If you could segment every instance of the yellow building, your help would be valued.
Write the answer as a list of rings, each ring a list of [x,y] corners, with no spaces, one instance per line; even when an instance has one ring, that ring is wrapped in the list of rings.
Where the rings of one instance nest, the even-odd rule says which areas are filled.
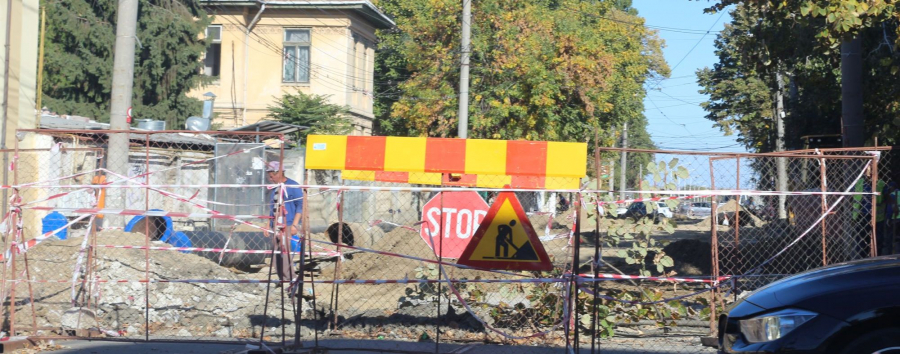
[[[7,105],[5,115],[6,121],[2,122],[6,133],[4,142],[7,149],[14,149],[16,129],[35,128],[36,113],[36,94],[39,29],[39,0],[0,0],[0,57],[0,101],[4,92],[7,96]],[[9,59],[6,58],[6,50],[7,28],[9,28]],[[6,69],[6,63],[9,63],[7,81],[3,76]],[[8,87],[3,86],[8,81]],[[8,6],[11,11],[7,12]]]
[[[374,80],[375,30],[393,27],[394,23],[368,0],[324,0],[278,1],[204,0],[200,2],[213,17],[213,25],[207,27],[206,36],[212,43],[205,56],[205,74],[215,78],[212,84],[195,90],[192,95],[199,98],[208,91],[216,95],[216,122],[227,128],[251,124],[266,118],[269,106],[284,92],[293,92],[298,89],[307,94],[328,95],[332,103],[349,107],[352,114],[353,135],[371,135],[373,118],[373,84]]]

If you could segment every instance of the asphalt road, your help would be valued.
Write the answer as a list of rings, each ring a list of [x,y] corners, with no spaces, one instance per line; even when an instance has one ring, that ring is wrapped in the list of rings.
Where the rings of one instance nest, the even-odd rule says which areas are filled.
[[[57,341],[63,348],[47,352],[55,354],[183,354],[232,354],[245,353],[256,346],[233,344],[201,343],[122,342],[114,341],[96,341],[77,340],[73,341]],[[317,353],[401,353],[435,353],[435,343],[423,343],[390,341],[358,340],[320,340],[320,347],[329,348]],[[444,354],[557,354],[567,353],[564,348],[558,348],[472,344],[468,345],[456,344],[440,344],[439,353]],[[687,353],[715,353],[715,350],[687,343],[670,342],[665,344],[653,341],[652,346],[644,345],[627,345],[628,348],[607,346],[600,348],[604,354],[632,354],[641,353],[664,354]],[[311,353],[309,349],[292,351],[289,353]],[[590,347],[583,347],[580,353],[590,353]],[[314,343],[306,343],[308,348]]]

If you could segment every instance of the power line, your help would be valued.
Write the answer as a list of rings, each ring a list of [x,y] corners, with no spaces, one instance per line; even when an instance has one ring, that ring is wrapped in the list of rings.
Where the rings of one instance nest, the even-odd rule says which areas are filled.
[[[702,41],[702,40],[719,22],[726,12],[727,11],[721,11],[721,13],[714,23],[710,26],[706,33],[703,34],[700,39],[695,44],[670,71],[674,72],[684,61],[691,53]]]

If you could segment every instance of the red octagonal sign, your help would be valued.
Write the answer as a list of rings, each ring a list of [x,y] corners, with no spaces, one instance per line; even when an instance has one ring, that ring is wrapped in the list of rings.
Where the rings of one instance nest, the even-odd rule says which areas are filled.
[[[420,235],[427,244],[444,258],[459,258],[486,215],[488,210],[488,206],[481,196],[474,192],[440,192],[432,198],[424,205],[422,219],[425,223],[421,225]]]

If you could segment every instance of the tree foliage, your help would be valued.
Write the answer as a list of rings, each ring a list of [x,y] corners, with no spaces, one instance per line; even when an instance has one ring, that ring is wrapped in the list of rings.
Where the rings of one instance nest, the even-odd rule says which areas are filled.
[[[803,148],[802,135],[841,134],[840,44],[843,39],[858,35],[863,41],[863,92],[866,135],[870,145],[877,135],[881,144],[894,144],[900,137],[897,131],[900,121],[895,122],[900,101],[897,96],[900,62],[900,53],[896,52],[898,14],[891,1],[796,1],[724,0],[710,9],[714,11],[733,4],[732,21],[718,36],[716,45],[719,62],[713,67],[698,71],[698,81],[710,100],[703,105],[709,118],[727,133],[739,133],[739,140],[750,150],[764,152],[775,150],[775,95],[779,86],[776,77],[781,73],[784,98],[786,137],[786,147],[790,149]]]
[[[600,145],[608,145],[616,140],[608,131],[620,129],[623,123],[629,122],[631,139],[652,145],[644,129],[647,121],[643,115],[644,82],[650,78],[669,75],[669,69],[661,55],[662,41],[645,27],[627,0],[607,1],[554,0],[519,1],[484,0],[473,3],[469,120],[469,138],[588,141],[598,132],[603,139]],[[379,76],[376,112],[379,131],[383,134],[450,137],[456,135],[457,120],[460,40],[459,35],[461,2],[453,0],[380,0],[379,5],[396,20],[397,28],[381,32],[376,67]]]
[[[136,118],[165,120],[170,128],[180,128],[189,115],[199,115],[202,106],[199,100],[187,97],[185,93],[203,83],[201,57],[207,45],[199,36],[211,21],[197,0],[140,0],[137,33],[140,44],[135,53],[133,113]],[[44,101],[49,109],[62,113],[86,116],[105,122],[109,121],[117,8],[117,0],[66,0],[68,1],[46,1],[47,27],[43,87]]]
[[[287,123],[309,127],[309,129],[300,132],[300,141],[305,143],[307,134],[346,134],[350,132],[351,126],[348,118],[349,114],[349,108],[330,103],[328,95],[305,94],[298,89],[296,94],[286,93],[280,98],[276,98],[276,104],[268,106],[270,113],[266,116]]]

